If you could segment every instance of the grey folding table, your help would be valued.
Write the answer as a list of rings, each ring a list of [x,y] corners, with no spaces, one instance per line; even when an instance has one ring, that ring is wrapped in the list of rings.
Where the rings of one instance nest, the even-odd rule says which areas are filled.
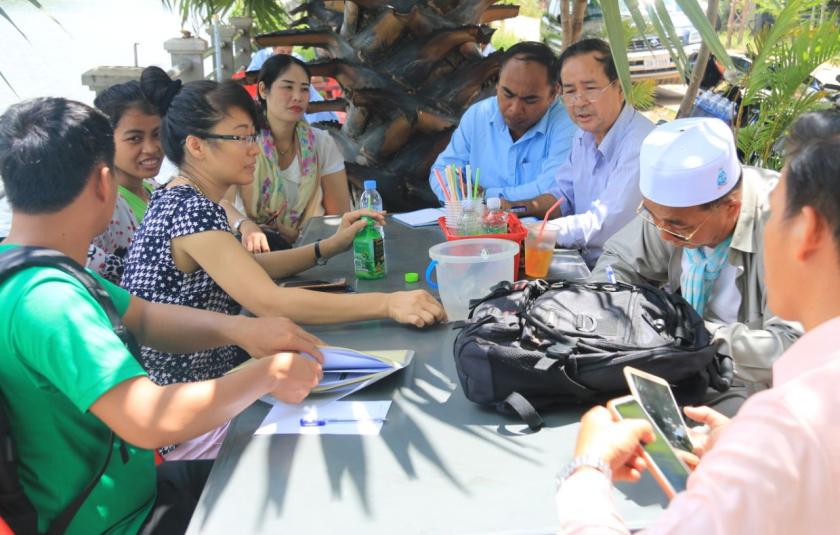
[[[364,350],[410,348],[416,352],[412,365],[355,395],[354,399],[390,399],[394,401],[379,435],[253,435],[271,406],[258,401],[234,420],[188,529],[188,534],[272,533],[363,533],[367,534],[502,533],[550,533],[555,530],[554,473],[571,458],[581,407],[542,411],[547,427],[533,434],[520,421],[467,401],[458,383],[451,349],[456,333],[449,324],[422,330],[388,321],[370,321],[309,328],[329,344]],[[381,281],[356,281],[357,291],[364,292],[427,288],[421,277],[429,261],[428,248],[444,239],[438,228],[412,229],[392,220],[385,228],[389,275]],[[620,511],[632,525],[644,525],[660,512],[665,500],[655,483],[646,476],[639,484],[620,486],[615,496]],[[307,279],[353,278],[352,253],[348,252],[302,274]],[[338,222],[333,218],[318,218],[309,223],[299,241],[305,244],[330,235]],[[420,272],[421,283],[404,283],[403,272]]]

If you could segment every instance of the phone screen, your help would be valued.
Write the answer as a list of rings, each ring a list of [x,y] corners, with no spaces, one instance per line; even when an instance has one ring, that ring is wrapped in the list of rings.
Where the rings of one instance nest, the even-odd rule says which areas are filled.
[[[629,372],[627,377],[634,387],[637,394],[637,398],[648,414],[669,441],[673,447],[689,452],[693,452],[693,447],[689,437],[687,428],[669,386]]]
[[[283,283],[283,287],[290,288],[298,287],[317,286],[321,286],[333,284],[329,281],[321,280],[300,280],[298,281],[291,281]]]
[[[688,470],[667,442],[658,427],[654,424],[655,441],[645,445],[644,448],[670,485],[677,493],[685,490],[689,474]],[[615,409],[623,419],[641,419],[650,421],[641,407],[634,399],[615,405]]]

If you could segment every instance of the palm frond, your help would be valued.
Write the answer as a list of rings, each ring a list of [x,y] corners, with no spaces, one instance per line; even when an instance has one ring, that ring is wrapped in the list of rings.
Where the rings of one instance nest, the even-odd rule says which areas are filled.
[[[734,71],[735,67],[720,39],[702,9],[697,0],[675,0],[695,28],[700,34],[702,39],[706,44],[711,52],[718,60],[722,62],[727,69]]]
[[[662,25],[666,32],[668,39],[663,42],[668,48],[677,69],[680,73],[684,80],[689,79],[687,69],[688,62],[681,38],[677,33],[673,22],[666,6],[663,0],[655,0],[656,10]]]
[[[625,32],[618,4],[618,0],[601,0],[601,7],[607,32],[607,37],[623,91],[625,95],[631,95],[633,91],[630,77],[629,62],[627,56],[627,52]]]
[[[642,111],[651,109],[655,106],[656,100],[655,96],[656,88],[656,81],[649,79],[632,83],[632,90],[627,96],[628,102],[635,108]]]

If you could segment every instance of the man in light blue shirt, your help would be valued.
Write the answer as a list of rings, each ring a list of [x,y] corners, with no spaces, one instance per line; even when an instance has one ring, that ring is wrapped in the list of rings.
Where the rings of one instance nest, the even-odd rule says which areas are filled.
[[[441,201],[445,199],[434,173],[436,167],[443,173],[443,168],[452,164],[459,168],[470,164],[474,176],[480,169],[480,186],[488,197],[500,197],[514,201],[533,198],[553,186],[557,169],[567,157],[574,126],[558,98],[557,58],[543,43],[523,42],[512,46],[504,55],[496,95],[472,105],[464,114],[447,147],[438,157],[430,174],[430,186]]]
[[[654,129],[654,124],[625,101],[608,44],[599,39],[586,39],[568,47],[559,58],[562,96],[573,120],[579,127],[574,136],[569,157],[558,170],[555,183],[545,191],[548,195],[531,201],[545,208],[545,204],[563,198],[560,208],[562,216],[551,221],[551,227],[558,229],[557,244],[562,247],[580,249],[590,268],[597,260],[607,239],[633,219],[641,197],[639,186],[639,156],[643,139]]]

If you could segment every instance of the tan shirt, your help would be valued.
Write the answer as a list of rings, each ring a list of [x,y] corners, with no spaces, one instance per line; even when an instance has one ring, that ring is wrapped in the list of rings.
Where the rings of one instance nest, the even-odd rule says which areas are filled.
[[[768,195],[778,177],[777,172],[744,166],[743,175],[741,212],[734,231],[728,261],[738,271],[734,282],[741,297],[737,323],[722,323],[708,307],[704,317],[706,324],[719,346],[719,352],[732,356],[736,369],[736,376],[751,384],[753,389],[768,388],[772,380],[772,363],[803,333],[799,323],[782,321],[768,309],[763,264],[763,231],[769,212]],[[647,283],[661,286],[667,284],[672,290],[680,289],[683,249],[663,241],[656,227],[637,217],[606,242],[603,253],[592,274],[592,280],[607,281],[605,266],[612,266],[618,280],[634,283]]]

